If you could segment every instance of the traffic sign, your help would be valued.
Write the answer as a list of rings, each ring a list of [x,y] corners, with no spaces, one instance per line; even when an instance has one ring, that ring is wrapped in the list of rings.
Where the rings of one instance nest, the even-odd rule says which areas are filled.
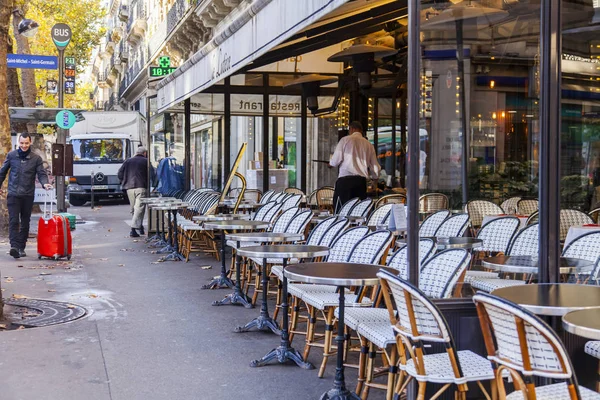
[[[75,77],[75,70],[73,69],[65,69],[65,77]]]
[[[74,125],[76,121],[76,117],[75,116],[71,111],[67,110],[62,110],[57,113],[56,118],[56,122],[59,128],[66,129],[70,129]]]
[[[68,56],[64,58],[65,62],[65,68],[68,69],[75,69],[76,62],[75,57],[69,56]]]
[[[75,94],[75,81],[73,80],[66,80],[64,83],[64,93],[67,94]]]
[[[68,45],[70,41],[72,36],[72,32],[70,27],[66,24],[62,23],[58,23],[53,26],[51,32],[53,41],[58,50],[64,50]]]

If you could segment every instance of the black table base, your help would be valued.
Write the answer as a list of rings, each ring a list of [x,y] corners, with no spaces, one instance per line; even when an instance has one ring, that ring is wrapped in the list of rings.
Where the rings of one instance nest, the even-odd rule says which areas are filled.
[[[267,259],[263,259],[262,268],[262,296],[260,316],[254,319],[245,325],[244,326],[235,328],[234,332],[240,333],[249,331],[253,329],[264,330],[270,330],[277,335],[281,335],[281,329],[275,320],[269,315],[267,299],[267,291],[269,280],[266,267]]]
[[[356,400],[361,400],[360,396],[344,387],[344,388],[340,389],[336,388],[332,389],[325,393],[320,397],[320,400],[345,400],[349,399]]]
[[[282,345],[272,350],[259,360],[253,360],[250,364],[251,367],[259,367],[263,366],[267,364],[271,361],[276,359],[280,363],[284,363],[288,361],[292,361],[298,366],[302,368],[307,370],[314,369],[314,366],[310,363],[305,361],[300,353],[289,345],[286,346]]]
[[[225,232],[223,229],[221,232],[221,259],[222,263],[221,267],[220,276],[212,281],[208,284],[201,287],[203,289],[231,288],[235,286],[233,282],[227,275],[226,265],[225,258],[225,247],[226,245]]]
[[[244,307],[249,309],[254,307],[251,300],[241,289],[241,284],[240,257],[236,255],[236,280],[234,288],[234,292],[228,295],[222,300],[218,301],[213,301],[212,306],[231,305],[237,305],[235,304],[243,305]],[[238,249],[240,245],[238,241]]]
[[[306,361],[298,351],[291,347],[289,339],[288,292],[287,294],[287,279],[284,272],[283,282],[282,299],[281,309],[283,322],[282,320],[281,339],[280,346],[272,350],[259,360],[255,360],[250,363],[250,367],[260,367],[265,365],[271,361],[276,359],[280,363],[284,363],[288,361],[292,361],[298,366],[304,369],[314,369],[314,366],[310,363]],[[285,271],[287,265],[287,261],[284,257],[283,262],[283,270]],[[266,298],[266,293],[267,287],[263,285],[263,298]]]

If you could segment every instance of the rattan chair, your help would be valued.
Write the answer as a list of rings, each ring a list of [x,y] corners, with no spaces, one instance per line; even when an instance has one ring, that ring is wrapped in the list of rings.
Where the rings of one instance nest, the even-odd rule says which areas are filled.
[[[530,215],[529,216],[526,222],[526,225],[534,224],[539,222],[539,211],[535,211]]]
[[[518,305],[496,296],[485,293],[478,293],[473,297],[477,310],[489,359],[492,361],[500,397],[512,400],[519,399],[531,400],[536,399],[552,400],[573,399],[600,399],[600,394],[579,386],[568,354],[561,340],[551,327],[546,324],[542,319]],[[504,381],[505,375],[509,373],[517,390],[507,396]],[[536,382],[533,377],[564,381],[563,382],[536,387]]]
[[[424,400],[428,382],[441,384],[442,388],[436,394],[436,398],[454,384],[457,389],[457,398],[465,400],[469,382],[476,382],[485,394],[487,399],[491,399],[480,381],[494,381],[494,375],[491,362],[469,350],[457,351],[449,326],[438,307],[431,301],[426,293],[407,282],[385,271],[381,271],[377,274],[380,279],[385,302],[396,340],[400,372],[394,392],[399,397],[413,378],[418,382],[417,399]],[[444,345],[446,352],[439,353],[423,352],[426,343],[439,343]],[[492,392],[496,391],[492,382]]]
[[[443,194],[439,193],[428,193],[420,196],[419,201],[419,213],[428,213],[435,212],[441,210],[445,210],[449,208],[449,201],[447,196]]]
[[[385,204],[375,209],[368,219],[367,225],[376,227],[379,226],[387,225],[389,220],[391,209],[393,204]]]
[[[298,206],[302,199],[303,194],[292,194],[286,198],[282,203],[282,211],[285,211],[291,208],[299,207]]]
[[[482,225],[483,218],[488,215],[497,215],[505,213],[499,206],[492,202],[485,200],[473,200],[468,202],[466,206],[466,210],[469,215],[470,224],[472,228],[477,229]]]
[[[345,217],[349,216],[351,211],[354,207],[356,205],[360,202],[360,198],[354,198],[349,200],[341,207],[342,208],[338,211],[337,215],[341,217]]]
[[[367,198],[363,200],[361,200],[354,205],[350,211],[348,215],[354,217],[366,217],[369,213],[371,210],[373,206],[373,201],[371,198]]]
[[[467,229],[469,220],[469,214],[455,214],[445,219],[439,227],[435,232],[434,236],[439,237],[462,237]]]
[[[521,197],[511,197],[502,202],[500,206],[504,213],[509,214],[513,214],[517,213],[518,207],[518,203],[521,199]]]
[[[375,208],[376,209],[384,205],[391,204],[406,204],[407,200],[406,195],[402,194],[389,194],[391,195],[386,195],[378,199],[375,203],[374,209]]]
[[[516,210],[518,214],[523,215],[529,216],[538,211],[539,209],[539,203],[537,199],[521,199],[517,204],[517,208]]]
[[[447,210],[440,210],[428,216],[422,223],[419,229],[419,235],[422,237],[433,237],[438,229],[445,220],[450,216],[450,212]]]
[[[578,210],[568,209],[560,210],[560,234],[559,236],[561,241],[563,241],[567,238],[568,231],[571,226],[589,224],[593,224],[594,222],[590,216]]]
[[[583,234],[572,241],[563,249],[562,256],[565,257],[577,258],[595,262],[600,255],[600,231],[594,231]]]
[[[334,188],[332,187],[326,186],[317,190],[316,196],[316,200],[319,210],[327,210],[333,213],[333,204]]]
[[[302,190],[294,187],[289,187],[285,189],[284,190],[285,193],[298,194],[304,196],[305,194]]]

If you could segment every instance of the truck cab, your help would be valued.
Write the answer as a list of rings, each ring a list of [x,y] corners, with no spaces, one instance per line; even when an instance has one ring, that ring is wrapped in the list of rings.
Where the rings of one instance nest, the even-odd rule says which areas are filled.
[[[126,196],[121,187],[117,174],[124,161],[135,154],[138,146],[142,144],[144,124],[140,114],[136,112],[84,112],[85,120],[77,123],[71,130],[68,141],[73,147],[73,176],[69,177],[67,192],[69,203],[74,206],[82,206],[91,199],[93,189],[94,200],[111,199],[122,199]]]

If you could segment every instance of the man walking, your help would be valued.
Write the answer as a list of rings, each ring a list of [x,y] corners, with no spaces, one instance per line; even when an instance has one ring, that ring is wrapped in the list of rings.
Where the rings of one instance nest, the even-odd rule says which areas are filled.
[[[126,190],[130,204],[132,217],[130,237],[138,237],[144,234],[143,221],[145,213],[145,205],[141,203],[141,198],[146,197],[147,193],[148,177],[148,171],[147,150],[144,146],[139,146],[136,155],[126,160],[118,171],[118,177],[121,183],[122,189]]]
[[[339,166],[339,175],[335,185],[333,201],[335,211],[338,212],[341,207],[348,201],[353,198],[365,199],[367,190],[367,179],[372,178],[377,179],[381,168],[377,159],[373,145],[364,137],[362,123],[355,121],[349,124],[349,135],[340,140],[330,161],[330,166],[335,167]]]
[[[48,177],[43,165],[43,160],[39,155],[32,153],[30,147],[32,143],[29,133],[20,133],[17,150],[10,151],[0,170],[0,188],[9,173],[7,200],[7,206],[9,214],[9,238],[11,247],[10,255],[15,258],[26,257],[25,248],[29,233],[30,221],[35,192],[35,175],[46,190],[52,189],[52,185],[48,181]]]

